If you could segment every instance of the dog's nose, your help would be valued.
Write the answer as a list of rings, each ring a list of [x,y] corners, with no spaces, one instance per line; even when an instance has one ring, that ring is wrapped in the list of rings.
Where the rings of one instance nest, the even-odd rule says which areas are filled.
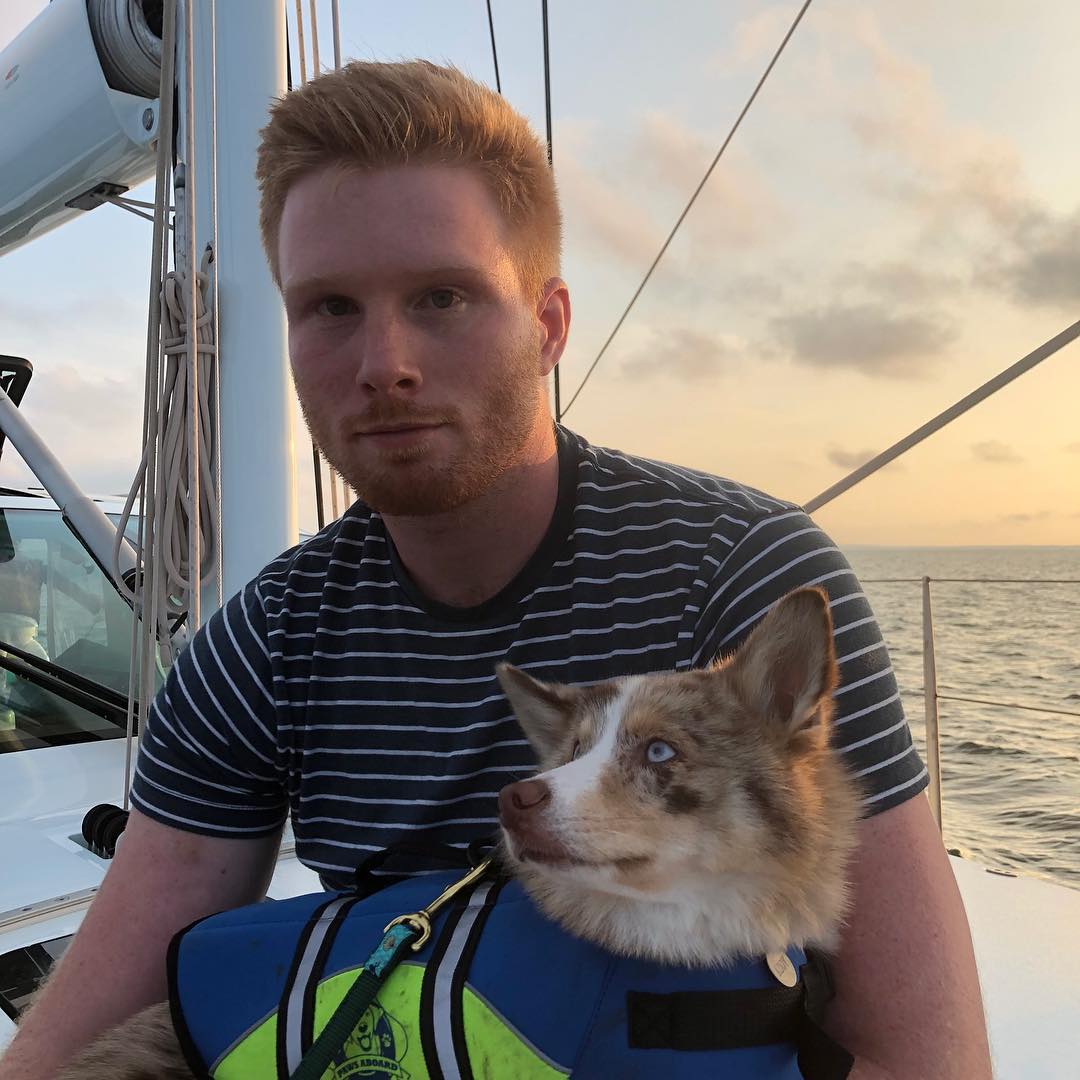
[[[517,820],[549,801],[551,797],[551,791],[546,782],[537,778],[509,784],[501,790],[499,796],[500,819],[506,824]]]

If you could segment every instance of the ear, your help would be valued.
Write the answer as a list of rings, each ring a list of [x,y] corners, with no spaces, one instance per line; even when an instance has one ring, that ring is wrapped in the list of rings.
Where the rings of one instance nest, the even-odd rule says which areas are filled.
[[[519,723],[541,761],[545,760],[559,748],[572,720],[575,697],[573,688],[539,681],[510,664],[503,663],[496,666],[496,674]]]
[[[545,378],[560,360],[567,343],[571,314],[569,293],[565,282],[560,278],[552,278],[546,282],[537,307],[537,319],[541,333],[541,348],[540,353],[541,373]]]
[[[816,728],[820,739],[827,739],[826,720],[831,716],[831,699],[838,681],[838,675],[827,594],[819,588],[802,588],[785,596],[768,612],[730,662],[730,672],[737,680],[748,703],[793,739]]]

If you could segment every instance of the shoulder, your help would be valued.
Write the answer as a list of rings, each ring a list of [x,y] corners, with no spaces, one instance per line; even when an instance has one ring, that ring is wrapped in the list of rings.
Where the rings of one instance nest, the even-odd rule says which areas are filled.
[[[735,480],[677,464],[630,454],[620,450],[592,445],[573,432],[565,432],[578,454],[578,504],[631,509],[680,505],[694,512],[694,518],[724,522],[726,532],[739,531],[769,517],[802,511],[797,505]]]

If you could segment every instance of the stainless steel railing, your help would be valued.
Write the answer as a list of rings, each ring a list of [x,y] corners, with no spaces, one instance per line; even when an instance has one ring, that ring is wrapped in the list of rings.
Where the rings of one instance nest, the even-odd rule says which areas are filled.
[[[938,829],[942,831],[942,804],[939,701],[945,700],[1080,718],[1080,711],[1060,709],[1044,705],[1035,706],[989,699],[939,693],[937,687],[937,668],[932,610],[931,583],[960,583],[1045,585],[1080,584],[1080,579],[1025,578],[1021,579],[995,578],[934,578],[924,576],[920,578],[862,578],[863,583],[903,583],[920,584],[922,591],[922,611],[924,692],[924,710],[926,741],[926,762],[929,779],[928,795]]]

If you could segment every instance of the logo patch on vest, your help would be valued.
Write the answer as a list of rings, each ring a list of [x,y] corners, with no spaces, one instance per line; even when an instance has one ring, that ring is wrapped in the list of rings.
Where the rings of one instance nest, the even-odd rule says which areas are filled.
[[[331,1064],[331,1074],[334,1079],[359,1078],[366,1080],[410,1080],[410,1074],[399,1065],[409,1047],[405,1027],[383,1008],[376,998],[347,1039],[341,1051]]]

